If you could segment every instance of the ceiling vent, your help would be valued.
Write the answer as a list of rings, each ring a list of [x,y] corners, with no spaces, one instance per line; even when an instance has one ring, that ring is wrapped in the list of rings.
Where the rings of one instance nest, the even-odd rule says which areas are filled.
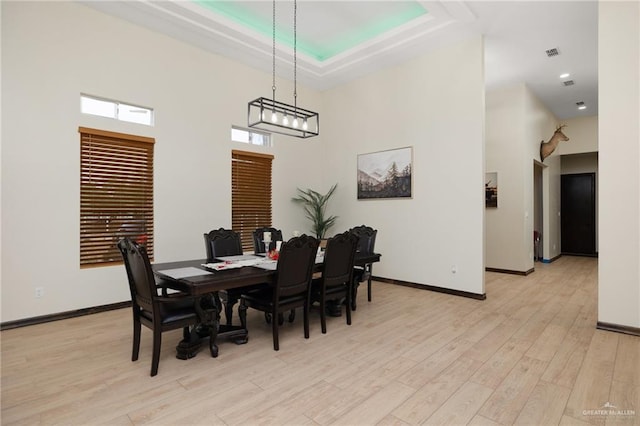
[[[573,80],[565,80],[567,81],[563,81],[563,85],[566,86],[571,86],[575,84]]]
[[[554,57],[559,55],[559,52],[557,48],[554,48],[546,50],[546,55],[549,57]]]

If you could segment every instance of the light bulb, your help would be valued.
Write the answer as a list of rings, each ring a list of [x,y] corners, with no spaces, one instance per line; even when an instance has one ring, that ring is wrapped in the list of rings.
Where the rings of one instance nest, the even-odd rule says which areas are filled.
[[[271,121],[274,123],[276,123],[278,120],[277,115],[275,111],[276,110],[272,111]]]
[[[264,109],[261,109],[261,120],[264,121],[266,120],[266,113]]]
[[[297,128],[299,124],[298,121],[297,117],[294,117],[294,119],[292,123],[292,126],[295,128]]]
[[[282,123],[284,124],[282,125],[288,126],[289,122],[289,120],[287,114],[285,113],[283,117]]]
[[[302,128],[303,130],[307,130],[308,128],[308,124],[306,118],[303,122]]]

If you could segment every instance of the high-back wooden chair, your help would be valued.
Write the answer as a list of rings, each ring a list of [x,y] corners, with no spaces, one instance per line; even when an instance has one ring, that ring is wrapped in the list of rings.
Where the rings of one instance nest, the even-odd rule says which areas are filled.
[[[240,301],[239,312],[242,326],[246,329],[246,312],[249,307],[270,314],[271,320],[274,350],[279,350],[279,342],[278,329],[280,321],[275,320],[285,312],[303,306],[304,318],[304,337],[309,338],[309,322],[310,288],[313,268],[318,246],[318,240],[305,234],[295,237],[282,244],[278,261],[276,277],[274,283],[268,287],[251,293],[243,294]]]
[[[351,303],[355,254],[357,247],[359,238],[356,234],[347,231],[328,239],[324,253],[324,262],[322,274],[320,278],[313,281],[312,296],[312,301],[318,300],[320,302],[321,322],[322,333],[326,333],[326,300],[341,300],[346,299],[346,323],[351,326]]]
[[[254,253],[266,253],[266,249],[265,244],[263,239],[264,235],[264,232],[271,232],[271,242],[268,247],[270,250],[275,248],[276,241],[283,241],[283,239],[281,230],[271,227],[261,227],[254,230],[252,234],[254,246]]]
[[[359,237],[357,252],[365,254],[373,254],[374,250],[377,231],[371,227],[364,225],[360,225],[350,229],[349,232],[353,233]],[[354,272],[355,282],[352,303],[352,309],[356,311],[356,300],[357,288],[360,282],[367,281],[367,298],[370,303],[372,299],[372,264],[370,263],[362,266],[356,266]]]
[[[243,255],[242,244],[240,234],[230,229],[219,228],[204,234],[205,245],[207,256],[207,262],[214,262],[216,258],[227,256]],[[235,288],[220,291],[219,295],[224,305],[225,316],[227,325],[232,325],[233,307],[238,301],[243,293],[261,288],[267,284],[258,284],[249,286]]]
[[[166,331],[183,328],[183,336],[186,340],[190,334],[189,327],[198,324],[199,320],[195,307],[195,301],[193,297],[177,294],[169,296],[160,296],[157,292],[163,288],[156,283],[145,247],[127,238],[119,241],[118,246],[123,258],[128,279],[132,302],[133,320],[133,338],[132,361],[137,361],[139,353],[142,324],[153,331],[153,349],[151,371],[151,376],[155,376],[158,371],[162,333]]]

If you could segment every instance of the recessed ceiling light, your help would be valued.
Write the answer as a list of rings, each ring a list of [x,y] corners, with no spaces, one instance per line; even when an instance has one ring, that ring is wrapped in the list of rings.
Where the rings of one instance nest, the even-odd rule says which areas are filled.
[[[561,78],[566,78],[570,76],[570,74],[568,73],[564,73],[559,76]]]
[[[584,102],[582,101],[578,101],[580,102],[576,102],[576,104],[579,110],[583,110],[587,108]]]

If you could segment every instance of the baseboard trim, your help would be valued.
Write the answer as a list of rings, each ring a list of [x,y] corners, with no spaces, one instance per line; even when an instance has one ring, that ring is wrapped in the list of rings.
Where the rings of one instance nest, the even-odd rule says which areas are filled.
[[[371,278],[376,281],[382,282],[408,287],[437,292],[479,300],[486,300],[486,293],[480,294],[445,288],[441,287],[422,284],[387,278],[375,276]]]
[[[550,259],[545,259],[543,258],[541,262],[546,264],[551,263],[557,260],[562,257],[562,254],[560,254]]]
[[[636,336],[640,336],[640,328],[633,327],[616,324],[602,322],[598,321],[596,328],[602,330],[615,332],[632,335]]]
[[[581,257],[585,257],[598,258],[599,256],[598,252],[590,254],[578,253],[563,252],[562,254],[564,255]]]
[[[131,306],[131,301],[126,301],[117,303],[70,311],[34,317],[0,323],[0,330],[5,330],[44,323],[60,320],[83,316],[97,313],[126,308]]]
[[[535,268],[532,268],[527,271],[520,271],[505,269],[487,267],[486,266],[485,271],[492,272],[510,274],[524,276],[526,276],[534,272]]]

